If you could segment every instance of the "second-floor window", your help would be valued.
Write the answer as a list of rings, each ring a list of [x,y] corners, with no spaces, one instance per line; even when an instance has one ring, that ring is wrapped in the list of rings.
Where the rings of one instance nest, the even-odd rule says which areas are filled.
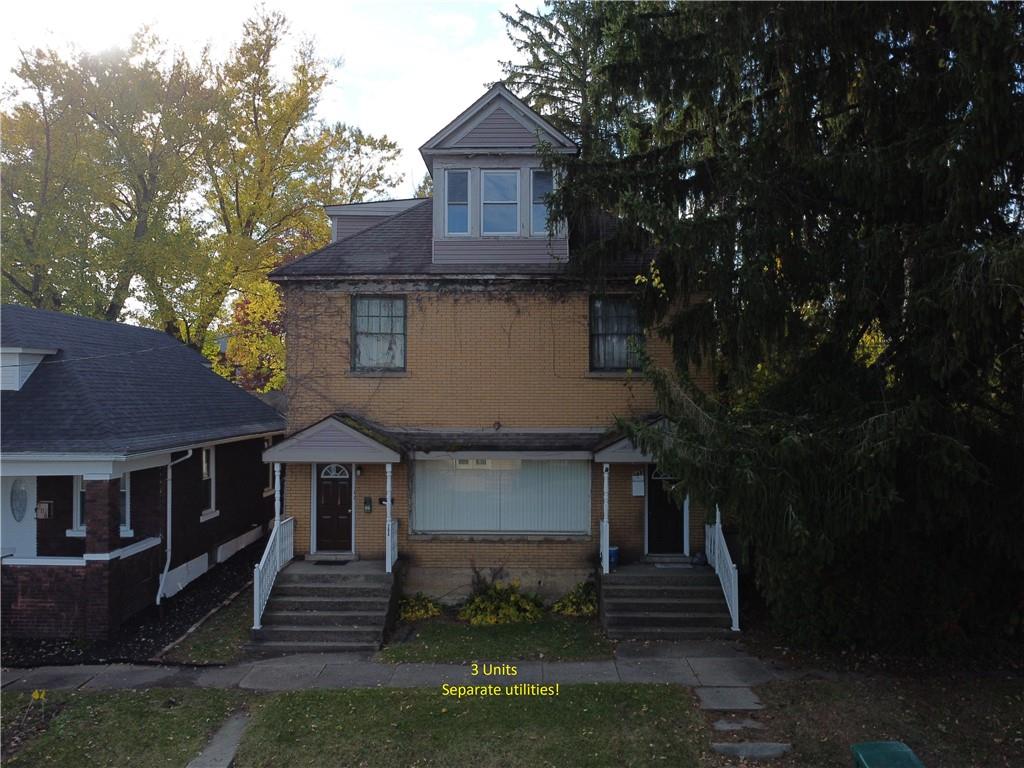
[[[358,371],[404,370],[406,348],[405,299],[400,297],[368,297],[358,296],[353,298],[353,310],[352,369]]]
[[[642,344],[643,337],[636,305],[627,297],[612,297],[591,298],[590,311],[590,369],[596,371],[619,371],[634,368],[639,363],[633,350],[636,344]]]
[[[548,170],[534,169],[531,173],[531,233],[535,235],[548,234],[548,219],[549,213],[548,196],[553,192],[553,179],[552,172]]]
[[[482,235],[514,235],[519,233],[519,215],[518,211],[519,189],[519,170],[508,171],[482,170]]]
[[[469,170],[446,170],[446,177],[445,191],[446,199],[446,234],[464,235],[469,233]]]

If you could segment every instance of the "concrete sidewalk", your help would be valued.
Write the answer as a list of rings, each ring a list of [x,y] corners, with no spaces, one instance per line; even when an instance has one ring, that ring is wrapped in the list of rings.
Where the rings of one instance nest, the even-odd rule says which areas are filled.
[[[3,670],[0,681],[4,691],[30,691],[35,689],[100,691],[105,690],[187,687],[243,689],[262,691],[388,687],[435,687],[444,684],[534,682],[571,684],[584,683],[671,683],[698,688],[740,688],[763,684],[780,676],[779,672],[753,657],[711,647],[655,648],[638,647],[621,649],[614,660],[573,662],[515,661],[516,676],[471,677],[469,664],[384,664],[362,654],[315,654],[288,656],[218,667],[160,666],[116,664]]]

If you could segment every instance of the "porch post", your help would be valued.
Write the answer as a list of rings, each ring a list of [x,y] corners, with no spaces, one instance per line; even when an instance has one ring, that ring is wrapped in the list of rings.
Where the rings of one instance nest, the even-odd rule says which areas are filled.
[[[281,544],[281,536],[280,532],[281,518],[281,466],[279,462],[274,462],[274,515],[275,513],[274,528],[276,535],[277,563],[281,564],[281,554],[280,550]]]
[[[683,539],[684,541],[684,555],[688,557],[691,555],[690,528],[690,498],[687,492],[683,505],[684,533]]]
[[[603,463],[603,516],[601,524],[601,531],[600,542],[601,550],[600,554],[603,573],[608,574],[610,569],[609,556],[610,535],[609,524],[609,477],[610,467],[609,463]]]
[[[386,572],[391,573],[393,565],[392,558],[392,538],[394,535],[392,524],[392,463],[387,463],[385,467],[386,479],[386,498],[385,502],[386,510]]]

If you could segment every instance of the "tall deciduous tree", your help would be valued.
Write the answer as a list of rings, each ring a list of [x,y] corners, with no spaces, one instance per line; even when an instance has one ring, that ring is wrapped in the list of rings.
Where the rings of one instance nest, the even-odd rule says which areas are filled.
[[[935,5],[645,3],[604,6],[605,47],[594,87],[606,101],[629,105],[622,155],[574,161],[557,206],[563,214],[603,207],[622,216],[619,236],[575,254],[596,265],[630,247],[657,248],[652,272],[643,276],[646,314],[674,343],[679,365],[670,376],[651,370],[671,429],[633,429],[682,488],[737,517],[751,554],[758,582],[780,626],[816,639],[935,641],[969,630],[1007,629],[1024,580],[1024,479],[1024,246],[1022,242],[1024,151],[1023,5],[1017,4]],[[713,365],[719,387],[710,399],[692,387],[686,372],[692,362]]]

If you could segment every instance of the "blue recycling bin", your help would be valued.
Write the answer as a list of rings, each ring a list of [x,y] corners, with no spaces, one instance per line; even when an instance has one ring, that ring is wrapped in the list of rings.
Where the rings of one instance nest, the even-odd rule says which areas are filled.
[[[855,744],[851,748],[854,758],[854,768],[924,768],[922,763],[907,745],[899,741],[881,741],[879,742],[867,742]]]
[[[619,548],[616,546],[609,546],[608,550],[609,570],[615,570],[619,563]]]

